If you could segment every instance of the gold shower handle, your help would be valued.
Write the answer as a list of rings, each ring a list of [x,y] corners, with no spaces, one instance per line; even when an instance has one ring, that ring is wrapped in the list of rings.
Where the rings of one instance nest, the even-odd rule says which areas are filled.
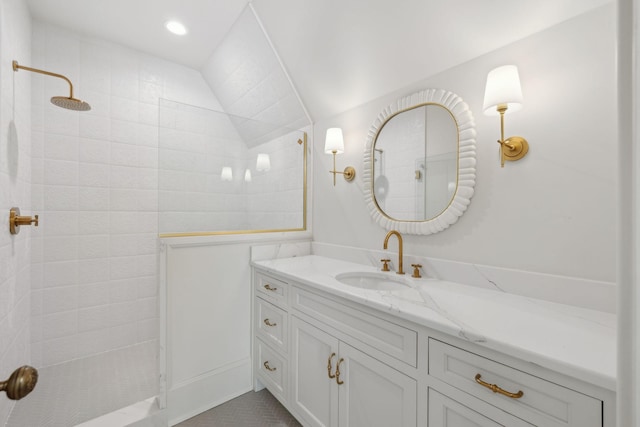
[[[35,388],[38,378],[38,371],[31,366],[25,365],[15,370],[11,375],[8,380],[0,382],[0,392],[5,391],[9,399],[14,400],[19,400],[26,396]]]
[[[10,218],[9,223],[10,229],[10,233],[15,235],[19,233],[19,226],[32,224],[37,227],[39,224],[39,217],[40,216],[36,215],[32,218],[31,216],[20,216],[20,209],[16,207],[10,208]]]

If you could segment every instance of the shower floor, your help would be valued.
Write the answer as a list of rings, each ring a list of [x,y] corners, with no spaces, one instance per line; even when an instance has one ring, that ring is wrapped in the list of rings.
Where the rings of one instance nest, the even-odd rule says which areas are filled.
[[[151,341],[144,343],[90,357],[39,369],[39,377],[37,385],[32,393],[16,403],[7,423],[6,427],[71,427],[86,421],[146,399],[157,396],[158,390],[157,342]]]
[[[259,392],[249,392],[190,419],[176,425],[178,427],[297,427],[302,425],[264,388]]]

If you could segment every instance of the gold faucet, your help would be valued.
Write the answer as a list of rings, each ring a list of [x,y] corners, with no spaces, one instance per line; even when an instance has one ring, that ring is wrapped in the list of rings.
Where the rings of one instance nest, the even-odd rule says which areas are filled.
[[[387,250],[389,238],[393,235],[396,235],[398,239],[399,249],[399,254],[398,269],[397,274],[405,274],[403,270],[403,242],[401,234],[397,230],[392,230],[387,233],[384,242],[383,249]]]

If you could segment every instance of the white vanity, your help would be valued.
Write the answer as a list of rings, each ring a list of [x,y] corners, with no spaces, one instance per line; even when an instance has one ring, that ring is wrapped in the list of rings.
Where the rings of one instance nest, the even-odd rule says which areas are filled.
[[[615,315],[445,281],[384,273],[377,268],[314,255],[253,262],[253,332],[254,376],[257,386],[265,385],[304,426],[455,426],[545,426],[601,427],[615,425]]]

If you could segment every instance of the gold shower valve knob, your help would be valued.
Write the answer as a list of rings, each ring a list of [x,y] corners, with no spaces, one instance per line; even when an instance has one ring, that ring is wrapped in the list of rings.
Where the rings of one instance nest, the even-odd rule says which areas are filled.
[[[20,209],[16,207],[10,209],[10,217],[9,221],[10,233],[14,235],[19,233],[19,227],[22,225],[30,225],[32,224],[37,227],[39,223],[39,218],[37,214],[33,218],[30,216],[20,216]]]

